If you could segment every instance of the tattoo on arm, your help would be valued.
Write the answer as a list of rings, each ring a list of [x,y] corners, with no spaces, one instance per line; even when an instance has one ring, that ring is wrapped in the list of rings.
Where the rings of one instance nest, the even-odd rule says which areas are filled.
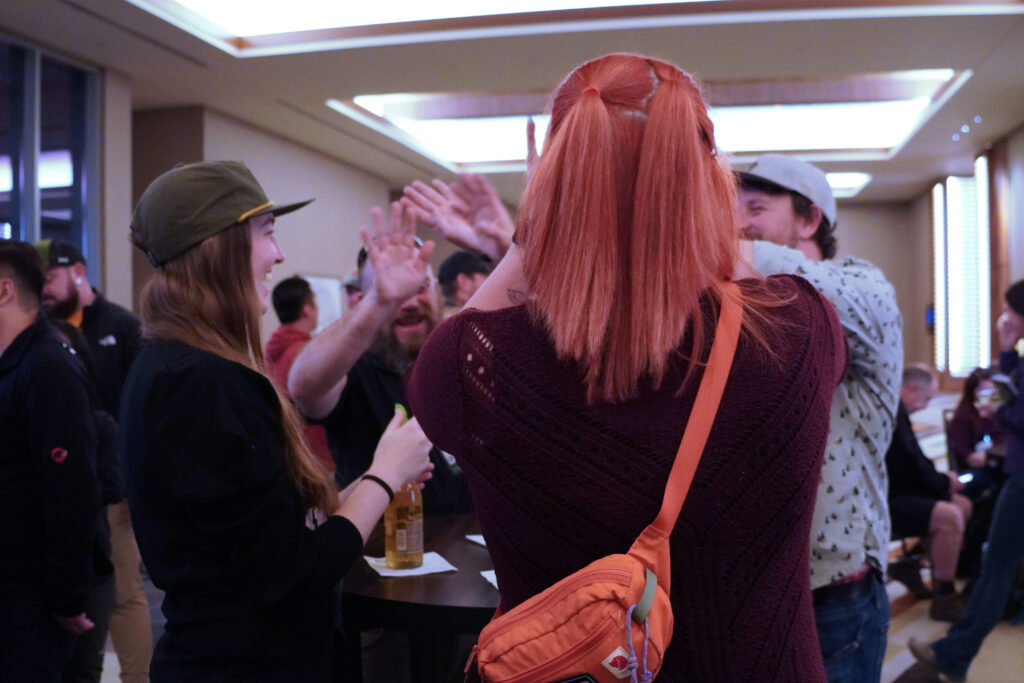
[[[523,303],[528,300],[529,297],[527,293],[523,291],[514,289],[508,289],[507,292],[509,301],[514,305],[518,305]]]

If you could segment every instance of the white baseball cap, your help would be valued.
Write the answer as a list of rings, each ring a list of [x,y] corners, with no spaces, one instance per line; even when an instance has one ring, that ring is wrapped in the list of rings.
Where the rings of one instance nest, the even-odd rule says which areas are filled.
[[[802,195],[818,206],[828,220],[830,225],[834,226],[836,221],[836,202],[830,186],[824,173],[816,167],[792,157],[779,154],[767,154],[758,158],[750,168],[740,175],[765,180]]]

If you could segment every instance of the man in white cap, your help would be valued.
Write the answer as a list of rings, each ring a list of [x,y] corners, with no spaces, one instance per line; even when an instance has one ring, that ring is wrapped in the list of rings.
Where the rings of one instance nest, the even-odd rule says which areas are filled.
[[[902,372],[902,322],[893,288],[879,268],[854,257],[835,258],[836,203],[824,172],[789,156],[771,154],[760,157],[746,172],[739,173],[738,220],[743,236],[754,241],[753,266],[764,274],[793,273],[802,275],[833,302],[845,332],[849,349],[849,366],[833,397],[829,435],[816,502],[811,540],[811,581],[819,639],[829,680],[859,683],[879,680],[886,646],[889,606],[883,579],[890,536],[885,455],[893,432]]]

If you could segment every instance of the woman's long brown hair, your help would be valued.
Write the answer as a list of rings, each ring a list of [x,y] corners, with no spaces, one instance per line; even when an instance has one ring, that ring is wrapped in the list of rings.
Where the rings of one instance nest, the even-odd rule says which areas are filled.
[[[227,228],[160,267],[143,290],[141,297],[143,333],[147,338],[175,340],[212,353],[266,375],[259,328],[258,296],[255,290],[251,264],[251,241],[250,226],[247,222]],[[281,410],[288,469],[295,487],[309,506],[331,515],[337,507],[337,489],[330,475],[320,466],[302,437],[301,421],[290,401],[276,389]]]
[[[732,276],[739,246],[734,219],[735,182],[724,160],[717,153],[712,125],[698,86],[689,75],[669,63],[631,54],[613,54],[588,62],[572,72],[553,94],[550,128],[545,147],[522,198],[517,229],[526,279],[536,297],[533,305],[549,329],[560,357],[576,359],[585,368],[588,398],[621,401],[636,395],[640,378],[646,376],[661,384],[671,355],[689,330],[695,351],[700,349],[704,325],[691,323],[700,318],[700,297],[708,292],[718,301],[732,293],[722,285]],[[751,308],[757,293],[740,294],[747,311],[745,330],[763,343],[755,323],[760,314]]]

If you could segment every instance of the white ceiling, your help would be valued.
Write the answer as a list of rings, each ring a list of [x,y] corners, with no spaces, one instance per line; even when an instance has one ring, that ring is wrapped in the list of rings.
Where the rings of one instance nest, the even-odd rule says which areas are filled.
[[[971,173],[972,158],[988,144],[1024,124],[1024,2],[971,3],[881,2],[733,2],[735,9],[760,10],[702,16],[690,14],[683,22],[666,16],[659,26],[614,29],[607,24],[547,26],[546,31],[514,36],[500,35],[323,50],[309,53],[240,58],[208,41],[199,39],[123,0],[0,0],[0,32],[83,62],[129,76],[136,110],[201,103],[384,177],[398,186],[417,178],[452,175],[449,168],[325,107],[326,99],[349,99],[358,94],[408,92],[545,93],[578,63],[611,51],[634,51],[665,58],[725,91],[730,82],[829,80],[893,71],[942,68],[971,71],[971,76],[890,160],[816,162],[824,171],[866,171],[874,177],[857,201],[897,201],[913,198],[942,175]],[[516,201],[521,178],[514,173],[494,178],[506,200]],[[977,115],[983,120],[957,143],[950,136]],[[861,5],[855,12],[838,12],[837,5]],[[839,16],[863,14],[869,8],[880,16]]]

